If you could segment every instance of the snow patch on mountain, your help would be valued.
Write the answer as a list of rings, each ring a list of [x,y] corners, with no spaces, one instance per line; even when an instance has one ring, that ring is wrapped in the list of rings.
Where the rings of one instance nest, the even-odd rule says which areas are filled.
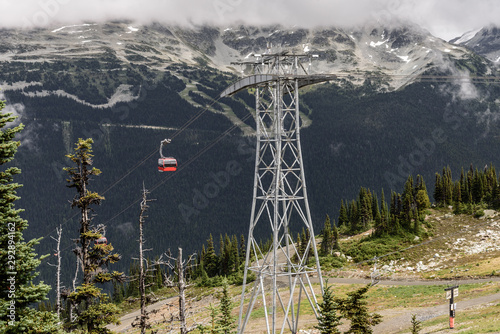
[[[77,25],[73,25],[65,26],[55,29],[50,32],[55,33],[68,29],[67,28],[81,27],[94,26],[98,24],[79,24]],[[69,33],[74,33],[77,31],[72,31]]]
[[[37,97],[56,96],[69,98],[79,103],[90,107],[94,109],[101,109],[110,108],[114,107],[117,103],[126,102],[124,103],[131,102],[137,100],[140,96],[134,96],[131,85],[121,84],[117,89],[115,93],[109,98],[107,103],[103,104],[92,104],[62,90],[48,91],[50,90],[44,90],[32,92],[24,92],[23,95],[31,97]]]
[[[482,30],[480,29],[476,29],[478,30],[475,30],[467,32],[457,39],[450,40],[455,44],[467,44],[471,39],[475,37],[478,32]]]

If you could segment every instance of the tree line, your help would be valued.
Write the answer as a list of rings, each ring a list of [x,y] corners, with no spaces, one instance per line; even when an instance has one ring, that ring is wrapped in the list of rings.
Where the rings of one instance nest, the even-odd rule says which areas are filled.
[[[338,226],[340,233],[350,235],[361,233],[373,228],[373,235],[396,235],[402,232],[409,232],[418,235],[420,232],[420,225],[424,218],[424,211],[431,206],[425,183],[422,176],[419,175],[415,178],[410,175],[404,185],[402,193],[391,191],[389,203],[385,199],[384,189],[381,193],[381,199],[379,200],[376,193],[367,188],[361,187],[357,198],[350,201],[341,200],[338,219]]]
[[[473,213],[478,205],[482,208],[488,208],[497,210],[500,209],[500,180],[497,175],[494,164],[490,164],[481,169],[475,168],[471,165],[466,173],[462,167],[459,180],[453,180],[452,172],[449,166],[442,169],[442,174],[436,173],[436,179],[434,193],[435,202],[438,207],[453,206],[456,213]]]

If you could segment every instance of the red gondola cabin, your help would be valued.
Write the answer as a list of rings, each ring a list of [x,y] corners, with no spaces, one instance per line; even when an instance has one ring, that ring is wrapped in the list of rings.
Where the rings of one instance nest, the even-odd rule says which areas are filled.
[[[164,158],[159,158],[158,161],[158,168],[159,172],[177,171],[177,162],[175,158],[171,157],[166,157]]]
[[[107,245],[107,239],[106,237],[102,237],[98,239],[95,242],[96,245]]]

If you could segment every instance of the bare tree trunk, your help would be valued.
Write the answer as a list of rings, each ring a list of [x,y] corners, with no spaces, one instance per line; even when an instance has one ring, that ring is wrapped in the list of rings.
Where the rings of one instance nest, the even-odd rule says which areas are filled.
[[[62,226],[60,225],[59,229],[57,229],[58,238],[57,241],[57,270],[56,291],[56,310],[58,319],[60,319],[61,307],[61,261],[60,246],[62,231]]]
[[[76,262],[76,266],[75,275],[72,283],[73,291],[76,291],[76,284],[79,268],[79,257],[77,256]],[[76,321],[76,314],[74,314],[75,308],[74,302],[73,304],[71,301],[70,310],[70,315],[69,313],[70,322],[72,323]]]
[[[196,254],[191,255],[188,260],[183,260],[182,248],[178,248],[178,256],[179,257],[175,258],[170,255],[170,251],[164,255],[169,259],[165,262],[161,257],[157,264],[161,263],[167,265],[174,275],[177,274],[178,282],[174,283],[169,277],[166,278],[167,284],[165,285],[172,287],[177,287],[178,291],[179,309],[179,314],[178,318],[180,323],[179,327],[180,331],[180,334],[186,334],[198,328],[199,323],[189,327],[187,325],[186,298],[185,296],[188,285],[185,280],[185,274],[186,268],[191,268],[193,259]],[[172,323],[174,320],[172,319],[168,322]]]
[[[57,257],[57,265],[54,265],[49,263],[50,266],[54,266],[57,268],[56,273],[56,311],[58,319],[60,320],[61,300],[61,279],[60,281],[61,273],[61,261],[60,246],[62,231],[62,227],[60,224],[59,228],[56,228],[56,232],[58,236],[57,239],[53,237],[50,237],[57,242],[56,252],[55,254]]]
[[[88,232],[90,221],[88,213],[88,209],[86,205],[81,208],[81,226],[80,230],[81,258],[81,263],[83,274],[83,279],[85,284],[89,284],[91,282],[92,276],[89,270],[89,259],[88,253],[89,241],[85,234]],[[82,185],[82,190],[80,194],[80,198],[84,197],[87,193],[86,185],[85,181]],[[84,177],[88,177],[88,172],[86,166],[81,166],[81,175]]]
[[[139,248],[139,260],[140,264],[139,281],[140,301],[141,309],[140,322],[141,334],[145,334],[147,325],[147,321],[148,317],[146,307],[145,282],[144,258],[143,253],[143,225],[145,221],[146,216],[144,214],[148,208],[147,201],[148,203],[147,197],[148,191],[143,187],[143,198],[141,204],[141,211],[139,221],[140,225]]]
[[[186,286],[184,280],[184,272],[182,254],[182,248],[179,248],[178,269],[178,277],[179,299],[179,318],[181,323],[180,330],[180,334],[187,334],[186,321],[185,295],[185,290]]]

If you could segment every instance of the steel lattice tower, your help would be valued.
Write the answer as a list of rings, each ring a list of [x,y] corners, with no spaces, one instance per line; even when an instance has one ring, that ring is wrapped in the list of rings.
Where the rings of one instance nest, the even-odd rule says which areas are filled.
[[[301,302],[304,294],[317,316],[317,302],[309,276],[316,273],[323,289],[323,284],[308,201],[300,138],[299,88],[308,85],[333,79],[334,75],[309,75],[303,65],[304,61],[310,63],[311,55],[292,55],[280,54],[254,55],[255,62],[232,63],[244,66],[253,73],[227,88],[220,96],[228,96],[245,89],[251,88],[255,90],[256,106],[255,114],[256,126],[256,153],[253,198],[238,326],[238,333],[244,333],[252,311],[257,305],[264,308],[267,333],[283,332],[287,327],[293,333],[297,333]],[[290,232],[291,230],[300,231],[301,227],[306,231],[307,241],[300,246],[304,254],[300,255]],[[254,237],[255,230],[272,235],[272,245],[265,250]],[[249,301],[245,301],[246,286],[250,277],[255,277]],[[307,267],[309,255],[314,257],[316,268]],[[278,285],[287,287],[286,291],[278,290]]]

